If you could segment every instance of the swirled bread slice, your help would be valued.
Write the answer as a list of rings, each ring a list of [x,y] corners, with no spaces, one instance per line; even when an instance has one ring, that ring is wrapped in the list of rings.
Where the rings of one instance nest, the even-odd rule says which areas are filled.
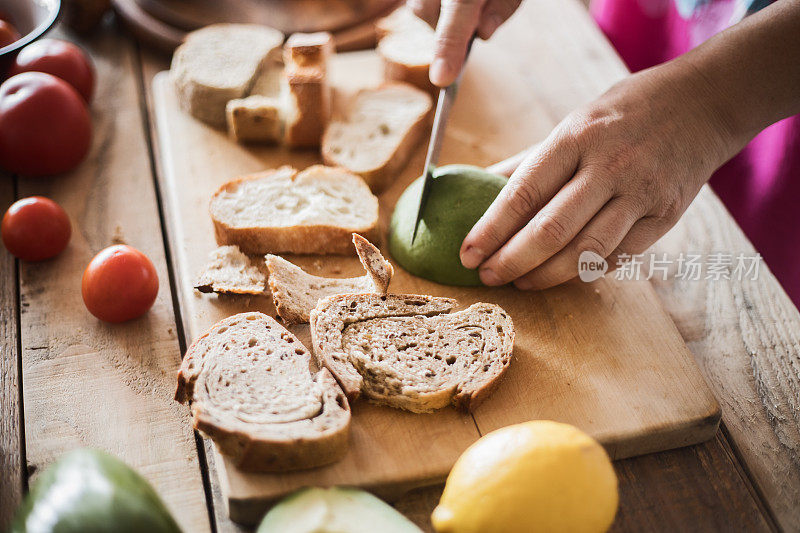
[[[199,292],[206,293],[244,294],[259,295],[265,291],[266,275],[252,262],[250,258],[241,252],[235,245],[220,247],[212,251],[208,263],[198,276],[194,286]]]
[[[351,400],[363,395],[375,402],[415,412],[428,412],[452,404],[463,410],[473,410],[490,392],[510,364],[514,339],[514,328],[510,316],[497,305],[477,302],[463,311],[451,312],[457,302],[452,299],[432,296],[357,294],[333,296],[321,301],[311,313],[310,320],[314,352],[319,363],[330,370]]]
[[[212,439],[223,453],[231,457],[240,469],[251,471],[281,471],[319,466],[336,461],[347,451],[350,411],[347,399],[328,371],[324,369],[313,375],[309,372],[310,354],[298,339],[269,316],[255,311],[234,315],[218,322],[189,347],[179,370],[176,400],[191,403],[194,427]]]
[[[344,169],[315,165],[300,172],[288,166],[238,178],[223,185],[213,196],[209,205],[218,245],[237,245],[243,253],[250,255],[264,255],[270,253],[327,254],[353,254],[351,234],[358,233],[369,237],[377,231],[378,217],[378,201],[360,177]]]
[[[382,255],[379,250],[366,239],[357,234],[353,234],[353,241],[362,264],[367,272],[364,276],[353,278],[328,278],[309,274],[296,265],[278,256],[269,254],[266,258],[266,264],[269,271],[269,286],[278,315],[287,323],[291,324],[308,322],[310,313],[321,299],[337,294],[374,292],[380,294],[386,294],[393,272],[393,267]]]

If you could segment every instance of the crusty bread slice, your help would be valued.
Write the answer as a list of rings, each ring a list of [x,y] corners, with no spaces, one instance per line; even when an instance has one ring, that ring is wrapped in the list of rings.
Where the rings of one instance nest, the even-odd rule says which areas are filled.
[[[279,471],[313,467],[334,462],[343,456],[347,449],[350,418],[350,409],[346,398],[328,371],[324,369],[313,375],[309,372],[310,354],[298,339],[269,316],[255,311],[234,315],[218,322],[192,344],[185,355],[178,374],[177,400],[183,403],[190,401],[194,427],[212,439],[223,453],[231,458],[240,469],[250,471]]]
[[[331,371],[351,401],[362,394],[375,402],[415,412],[428,412],[452,404],[461,409],[471,411],[486,398],[510,364],[514,340],[514,328],[511,318],[497,305],[482,303],[474,304],[462,311],[451,313],[457,301],[448,298],[414,295],[345,294],[332,296],[320,301],[310,316],[312,340],[317,361]]]
[[[299,148],[308,147],[318,147],[331,115],[331,89],[327,80],[327,61],[333,49],[332,34],[324,32],[310,34],[294,33],[284,47],[285,74],[288,91],[288,102],[286,108],[284,141],[287,146]]]
[[[263,255],[270,253],[327,254],[352,254],[351,233],[358,233],[370,239],[377,230],[378,218],[378,201],[360,177],[344,169],[315,165],[300,172],[288,166],[234,179],[221,187],[211,199],[210,208],[218,245],[236,244],[244,254]]]
[[[218,293],[259,295],[265,291],[266,281],[266,274],[235,246],[221,246],[211,252],[208,263],[198,276],[194,286],[199,292],[206,293],[214,292]]]
[[[384,67],[384,79],[391,81],[397,81],[409,83],[429,93],[436,90],[429,80],[429,71],[435,48],[435,35],[433,30],[427,23],[415,16],[407,6],[403,5],[386,17],[380,20],[376,25],[380,41],[376,50],[382,59]]]
[[[363,177],[372,190],[377,193],[385,189],[392,182],[407,163],[413,150],[425,133],[426,119],[432,107],[431,96],[408,84],[392,83],[373,89],[364,89],[357,94],[346,119],[332,121],[325,133],[322,143],[322,157],[327,164],[345,167]]]
[[[288,324],[307,323],[311,312],[320,300],[335,294],[372,292],[380,294],[386,294],[393,272],[393,268],[376,247],[358,234],[353,234],[353,241],[360,260],[367,272],[364,276],[353,278],[328,278],[309,274],[296,265],[278,256],[270,254],[266,256],[266,263],[269,273],[269,286],[278,315]]]
[[[279,143],[283,140],[283,123],[285,119],[288,102],[286,86],[284,82],[283,64],[275,62],[270,62],[257,77],[247,97],[230,100],[226,106],[226,117],[229,134],[238,142]]]
[[[263,65],[272,59],[283,41],[284,35],[279,31],[265,26],[250,24],[214,24],[190,33],[174,53],[170,70],[172,79],[179,96],[180,105],[193,116],[216,127],[223,127],[226,121],[225,112],[228,100],[244,97],[249,92]]]

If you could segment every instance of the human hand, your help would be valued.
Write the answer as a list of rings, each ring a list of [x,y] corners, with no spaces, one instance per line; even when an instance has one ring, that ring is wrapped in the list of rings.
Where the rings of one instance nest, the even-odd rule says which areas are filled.
[[[613,269],[619,255],[641,253],[674,225],[715,169],[742,147],[746,139],[735,138],[714,106],[715,92],[695,70],[670,64],[626,78],[594,102],[566,117],[541,144],[531,149],[519,165],[502,163],[491,170],[512,172],[508,184],[463,241],[460,253],[465,268],[478,268],[485,285],[499,285],[513,281],[519,289],[544,289],[564,282],[576,276],[580,252],[588,250],[606,258]]]
[[[419,18],[423,19],[436,29],[434,59],[431,65],[429,76],[432,83],[440,87],[445,87],[451,84],[457,77],[464,61],[469,40],[474,34],[483,39],[489,39],[500,25],[511,16],[520,4],[522,0],[407,0],[407,4]]]

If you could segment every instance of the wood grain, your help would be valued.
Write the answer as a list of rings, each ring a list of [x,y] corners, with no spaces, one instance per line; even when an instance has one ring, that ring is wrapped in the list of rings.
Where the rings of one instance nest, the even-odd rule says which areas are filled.
[[[308,484],[342,484],[366,486],[384,495],[442,478],[464,448],[482,434],[499,427],[534,418],[549,418],[573,423],[600,439],[614,459],[687,445],[710,438],[717,428],[718,410],[678,332],[658,303],[651,286],[645,282],[618,283],[610,278],[591,285],[578,282],[540,293],[522,293],[513,288],[452,288],[427,282],[396,268],[393,292],[455,296],[464,306],[477,301],[497,302],[514,318],[517,334],[515,359],[500,388],[474,413],[474,420],[448,409],[429,415],[415,415],[364,404],[355,404],[351,451],[341,462],[318,470],[280,475],[245,475],[225,463],[222,486],[232,518],[249,523],[261,515],[269,502],[293,489]],[[223,132],[206,127],[181,111],[166,73],[154,79],[154,98],[164,203],[187,342],[221,318],[250,308],[275,313],[268,298],[241,299],[199,295],[192,290],[192,281],[215,245],[206,204],[221,183],[237,175],[286,164],[301,168],[319,160],[315,152],[293,152],[278,148],[250,148],[235,144]],[[542,135],[554,125],[546,116],[531,121],[538,100],[529,92],[519,90],[502,50],[487,43],[477,43],[450,121],[441,161],[486,165],[502,155],[508,145],[523,146],[529,136]],[[331,67],[332,81],[342,102],[353,90],[380,82],[381,67],[375,52],[338,55]],[[380,199],[384,228],[398,195],[420,172],[424,147],[420,146],[408,168]],[[320,275],[352,275],[360,269],[355,258],[295,258],[306,268]],[[308,346],[307,327],[293,329]],[[519,122],[514,129],[503,129],[500,125],[515,118]],[[421,458],[417,452],[422,446],[430,450]]]
[[[18,332],[17,270],[14,257],[4,249],[0,249],[0,530],[6,530],[21,500],[25,481],[23,460],[24,452],[22,448],[20,390]],[[0,172],[0,209],[4,212],[14,201],[14,182],[11,177]]]
[[[697,360],[721,405],[724,423],[734,449],[744,462],[757,487],[780,526],[788,531],[800,529],[800,359],[800,314],[766,266],[762,265],[758,280],[730,281],[681,281],[671,277],[666,282],[658,281],[655,286],[660,294],[680,295],[680,298],[665,298],[668,309],[692,350],[698,354]],[[705,188],[676,227],[655,246],[656,253],[667,253],[673,257],[689,251],[754,254],[755,250],[738,227],[728,222],[730,215],[710,189]]]
[[[115,28],[109,28],[87,45],[98,69],[98,93],[92,105],[94,140],[88,159],[75,171],[55,178],[20,181],[20,195],[43,194],[59,202],[69,214],[74,228],[70,245],[53,261],[20,265],[22,313],[21,317],[25,432],[29,469],[38,472],[63,453],[80,445],[105,449],[131,465],[153,484],[184,531],[210,531],[210,526],[193,433],[187,421],[187,411],[172,401],[174,379],[180,360],[161,231],[135,75],[134,52],[129,40],[121,39]],[[142,318],[118,325],[104,324],[87,313],[80,296],[81,273],[92,256],[105,247],[119,242],[125,242],[145,252],[155,264],[161,286],[155,306]]]

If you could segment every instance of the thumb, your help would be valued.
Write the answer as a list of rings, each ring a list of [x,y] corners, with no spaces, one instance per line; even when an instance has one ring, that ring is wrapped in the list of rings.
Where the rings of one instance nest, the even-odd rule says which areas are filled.
[[[461,69],[465,57],[468,44],[479,23],[482,9],[485,0],[442,0],[440,17],[436,28],[434,58],[430,68],[430,79],[433,84],[443,88],[449,85],[456,79]]]

